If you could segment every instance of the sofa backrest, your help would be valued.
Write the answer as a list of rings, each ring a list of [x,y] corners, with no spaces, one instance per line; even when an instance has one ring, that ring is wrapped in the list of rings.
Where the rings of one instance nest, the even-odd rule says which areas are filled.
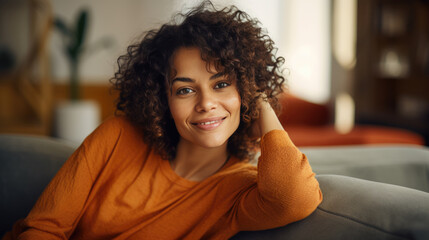
[[[75,146],[69,144],[52,138],[36,136],[12,135],[0,135],[0,213],[0,237],[5,232],[10,230],[15,221],[26,216],[33,206],[41,193],[59,169],[75,149]]]

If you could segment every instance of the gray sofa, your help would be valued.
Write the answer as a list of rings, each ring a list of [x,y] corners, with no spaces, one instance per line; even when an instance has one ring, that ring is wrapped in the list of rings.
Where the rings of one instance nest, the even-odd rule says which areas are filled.
[[[241,232],[232,239],[429,239],[429,148],[406,146],[381,146],[375,147],[355,146],[346,147],[302,148],[301,150],[308,156],[322,188],[324,199],[321,205],[307,219],[279,228],[254,232]],[[43,137],[11,135],[0,135],[0,236],[11,228],[14,221],[25,216],[52,177],[76,147],[60,140]]]

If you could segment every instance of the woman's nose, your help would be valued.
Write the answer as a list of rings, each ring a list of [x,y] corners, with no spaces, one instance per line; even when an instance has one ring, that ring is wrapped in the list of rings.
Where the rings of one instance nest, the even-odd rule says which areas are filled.
[[[208,112],[212,110],[216,109],[218,100],[217,100],[215,95],[212,93],[208,91],[201,91],[198,98],[195,108],[197,112]]]

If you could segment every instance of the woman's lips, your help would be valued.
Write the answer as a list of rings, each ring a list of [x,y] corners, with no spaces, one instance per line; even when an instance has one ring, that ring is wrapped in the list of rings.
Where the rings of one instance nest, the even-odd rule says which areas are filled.
[[[212,130],[216,128],[221,125],[221,124],[226,117],[218,117],[216,118],[211,118],[203,119],[193,123],[191,124],[193,125],[200,129],[205,130]]]

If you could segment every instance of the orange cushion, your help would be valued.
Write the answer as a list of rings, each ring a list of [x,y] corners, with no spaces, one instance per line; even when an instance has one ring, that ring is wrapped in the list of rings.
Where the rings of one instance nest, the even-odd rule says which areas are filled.
[[[282,125],[324,125],[329,123],[330,114],[327,106],[319,104],[312,103],[294,96],[284,93],[280,96],[279,101],[282,106],[282,114],[280,114],[279,119]]]
[[[409,144],[424,145],[424,141],[423,137],[416,133],[406,130],[394,128],[375,126],[356,126],[350,133],[344,134],[338,133],[333,126],[320,126],[316,127],[312,126],[285,126],[286,131],[288,132],[295,145],[300,146],[317,146],[340,145],[371,144]]]

